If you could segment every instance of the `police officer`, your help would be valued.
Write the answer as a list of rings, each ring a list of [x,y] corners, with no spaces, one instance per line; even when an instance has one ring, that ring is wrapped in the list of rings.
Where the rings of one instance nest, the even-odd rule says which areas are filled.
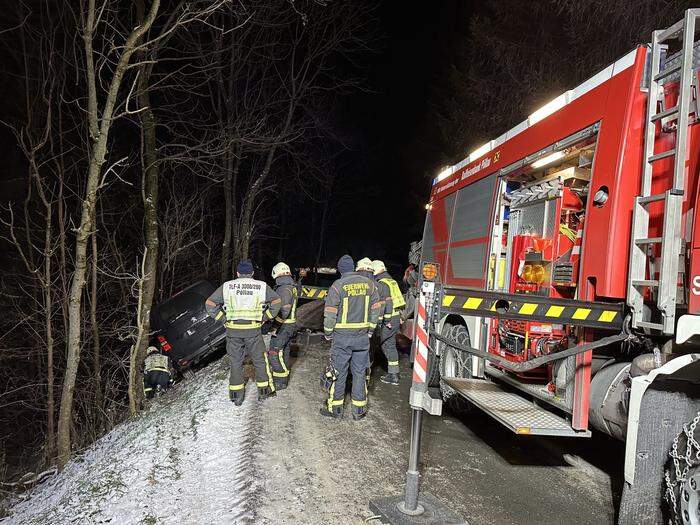
[[[384,263],[380,260],[375,260],[372,264],[379,291],[379,295],[384,304],[381,321],[380,338],[382,350],[387,359],[388,373],[380,378],[382,382],[393,385],[399,385],[399,358],[396,343],[396,335],[399,329],[401,320],[401,310],[406,304],[398,284],[388,273]]]
[[[352,389],[351,398],[353,419],[358,420],[363,418],[367,411],[367,398],[366,373],[369,366],[369,340],[377,323],[382,305],[378,293],[376,283],[372,280],[353,271],[355,267],[352,258],[346,254],[339,259],[337,266],[341,277],[331,285],[326,298],[324,312],[324,331],[326,338],[331,340],[330,363],[323,376],[324,384],[328,386],[328,398],[325,406],[321,408],[321,415],[342,419],[344,404],[345,388],[349,368],[352,374]]]
[[[151,399],[155,396],[165,392],[168,388],[170,380],[169,360],[167,356],[162,354],[160,350],[154,346],[148,346],[147,353],[144,364],[144,374],[143,378],[144,386],[144,392],[147,398]]]
[[[277,325],[276,332],[272,336],[268,353],[272,367],[275,389],[280,390],[286,388],[288,383],[291,346],[291,340],[295,335],[297,330],[296,319],[296,312],[298,296],[298,288],[291,275],[291,270],[285,262],[280,262],[273,267],[272,276],[275,280],[275,291],[281,299],[281,307],[275,319]]]
[[[229,397],[238,406],[242,405],[245,394],[245,386],[243,374],[243,362],[246,354],[253,360],[259,401],[275,395],[274,383],[261,330],[263,322],[270,321],[278,314],[281,303],[280,297],[265,282],[253,279],[253,264],[248,260],[241,260],[237,266],[237,278],[226,282],[215,291],[205,302],[208,314],[218,320],[225,316],[226,336],[226,347],[230,362]]]

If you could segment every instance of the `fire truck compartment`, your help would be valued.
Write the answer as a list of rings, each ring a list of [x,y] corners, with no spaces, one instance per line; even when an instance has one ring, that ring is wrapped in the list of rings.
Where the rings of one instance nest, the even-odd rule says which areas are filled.
[[[489,414],[507,428],[517,434],[522,435],[562,436],[573,437],[590,437],[590,431],[577,431],[572,428],[570,423],[567,419],[539,406],[535,402],[525,399],[522,395],[511,392],[502,386],[487,379],[477,379],[445,378],[444,381],[458,393],[472,403]]]

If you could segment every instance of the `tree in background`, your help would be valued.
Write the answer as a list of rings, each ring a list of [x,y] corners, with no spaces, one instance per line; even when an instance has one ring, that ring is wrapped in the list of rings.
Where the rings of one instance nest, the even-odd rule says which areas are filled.
[[[464,29],[451,34],[442,77],[431,96],[431,105],[436,117],[427,126],[437,128],[441,141],[439,155],[443,161],[453,163],[463,158],[472,150],[517,124],[538,107],[585,80],[641,43],[648,42],[654,29],[665,27],[681,19],[684,11],[693,3],[686,0],[675,2],[638,1],[600,2],[593,0],[540,0],[529,2],[487,0],[479,5],[467,20],[457,21]]]

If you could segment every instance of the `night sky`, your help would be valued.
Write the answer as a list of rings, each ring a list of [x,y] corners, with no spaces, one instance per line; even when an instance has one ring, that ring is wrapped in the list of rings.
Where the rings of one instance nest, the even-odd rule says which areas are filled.
[[[461,31],[458,25],[468,17],[470,3],[458,0],[436,2],[428,6],[388,0],[382,2],[377,12],[382,37],[377,52],[369,57],[368,90],[349,98],[344,112],[350,120],[343,124],[353,129],[363,146],[361,150],[351,152],[345,176],[354,181],[359,197],[341,204],[342,210],[336,210],[328,240],[327,258],[333,263],[334,252],[348,251],[355,257],[384,258],[396,268],[405,266],[409,243],[422,237],[425,204],[429,195],[431,180],[441,165],[442,154],[435,139],[429,99],[432,87],[445,71],[450,37]]]

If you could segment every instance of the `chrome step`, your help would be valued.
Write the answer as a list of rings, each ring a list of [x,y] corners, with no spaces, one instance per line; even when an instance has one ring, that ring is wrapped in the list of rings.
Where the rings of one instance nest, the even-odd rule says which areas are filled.
[[[544,408],[537,405],[518,394],[508,391],[490,380],[452,378],[443,380],[458,393],[516,434],[527,435],[563,436],[576,437],[590,437],[590,431],[580,431],[574,430],[566,419]]]

